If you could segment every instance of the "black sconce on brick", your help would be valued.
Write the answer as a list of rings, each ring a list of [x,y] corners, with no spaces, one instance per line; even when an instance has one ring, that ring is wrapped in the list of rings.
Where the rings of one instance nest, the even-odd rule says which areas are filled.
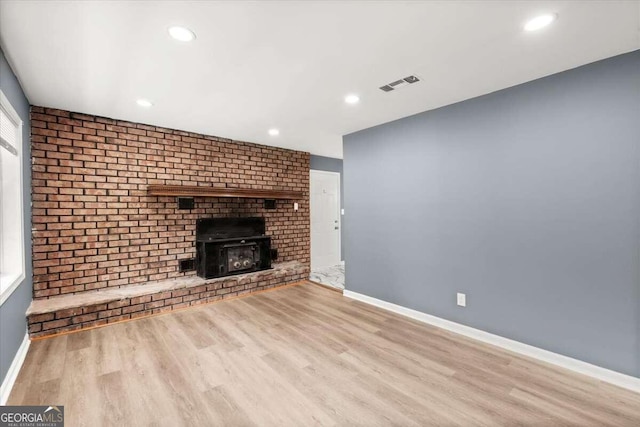
[[[179,197],[177,198],[178,204],[178,209],[181,210],[187,210],[194,209],[194,198],[186,197]]]

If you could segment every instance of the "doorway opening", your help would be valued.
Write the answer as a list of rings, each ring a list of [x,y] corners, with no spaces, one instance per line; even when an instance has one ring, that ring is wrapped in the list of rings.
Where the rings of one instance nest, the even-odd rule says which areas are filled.
[[[310,199],[311,221],[311,280],[337,288],[344,289],[344,266],[341,260],[341,218],[340,195],[340,174],[336,172],[310,170]]]

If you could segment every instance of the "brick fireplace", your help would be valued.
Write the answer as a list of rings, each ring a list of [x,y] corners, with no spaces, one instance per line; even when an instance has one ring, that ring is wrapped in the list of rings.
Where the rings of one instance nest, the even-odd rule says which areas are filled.
[[[32,175],[34,301],[135,286],[194,276],[195,272],[179,272],[179,260],[195,257],[196,219],[212,217],[263,217],[274,248],[278,250],[278,262],[296,262],[301,266],[300,277],[308,273],[310,258],[309,180],[309,153],[260,145],[159,127],[40,107],[31,107],[33,171]],[[296,191],[304,194],[295,211],[292,200],[278,200],[275,209],[265,209],[263,199],[196,197],[194,209],[180,211],[175,197],[147,195],[147,186],[158,185],[204,185],[221,187]]]

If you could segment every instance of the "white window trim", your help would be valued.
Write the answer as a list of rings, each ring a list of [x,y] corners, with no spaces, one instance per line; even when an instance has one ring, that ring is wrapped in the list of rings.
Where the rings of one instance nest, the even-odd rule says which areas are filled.
[[[23,169],[22,149],[24,144],[23,137],[23,121],[13,107],[2,91],[0,89],[0,107],[11,120],[18,125],[18,141],[16,149],[18,153],[19,168],[20,210],[20,223],[21,237],[22,267],[20,275],[5,275],[8,277],[3,277],[0,287],[0,307],[5,302],[24,280],[26,272],[25,258],[24,219],[24,212],[23,208],[24,204]]]

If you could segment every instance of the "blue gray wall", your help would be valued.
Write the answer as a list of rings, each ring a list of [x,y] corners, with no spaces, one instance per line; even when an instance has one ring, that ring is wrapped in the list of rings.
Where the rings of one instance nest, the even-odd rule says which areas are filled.
[[[26,319],[25,314],[32,298],[32,269],[31,246],[31,166],[30,143],[30,106],[17,79],[6,60],[4,53],[0,49],[0,88],[23,121],[23,165],[24,205],[23,209],[25,232],[25,263],[26,267],[25,278],[23,282],[0,307],[0,382],[3,381],[26,332]]]
[[[310,160],[310,169],[315,170],[334,172],[338,172],[340,175],[340,209],[344,207],[343,160],[341,159],[327,157],[314,155],[311,155]],[[345,235],[344,228],[344,222],[341,220],[341,259],[344,260],[345,253],[344,244]]]
[[[504,90],[344,136],[346,288],[627,374],[640,376],[640,50]],[[456,307],[456,292],[467,293],[467,308]]]

